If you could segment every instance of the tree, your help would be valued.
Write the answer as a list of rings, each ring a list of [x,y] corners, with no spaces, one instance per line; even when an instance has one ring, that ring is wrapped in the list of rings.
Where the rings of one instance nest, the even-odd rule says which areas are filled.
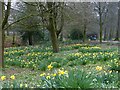
[[[8,18],[10,13],[11,2],[9,1],[7,4],[7,8],[5,11],[4,3],[2,2],[0,2],[0,26],[2,27],[0,31],[0,45],[1,43],[0,48],[0,54],[1,52],[0,58],[0,62],[2,62],[2,66],[1,64],[2,68],[4,68],[4,34],[5,36],[4,31],[5,26],[8,22]]]
[[[41,15],[42,20],[41,20],[43,24],[43,28],[47,29],[49,31],[51,38],[52,45],[53,49],[53,52],[57,53],[59,50],[58,38],[62,30],[64,24],[63,11],[64,3],[54,2],[47,2],[45,3],[37,3],[38,5],[38,10],[41,12],[42,16]],[[44,12],[47,10],[48,10],[48,12]],[[62,23],[57,23],[60,21]],[[59,18],[60,16],[60,20]]]
[[[49,30],[51,37],[52,44],[53,48],[53,52],[57,53],[59,50],[58,42],[57,37],[56,31],[57,33],[56,26],[56,21],[55,23],[56,15],[56,10],[55,6],[56,4],[51,2],[47,2],[47,5],[49,12],[50,10],[49,15],[49,21],[48,19],[49,23],[47,29]]]
[[[83,15],[83,19],[82,17],[83,21],[82,19],[83,23],[83,42],[85,42],[87,37],[87,34],[86,36],[88,26],[92,18],[91,14],[92,15],[93,15],[91,10],[91,6],[90,3],[84,2],[86,3],[82,3]]]
[[[105,16],[106,19],[103,26],[104,32],[104,38],[105,42],[107,40],[113,40],[111,39],[117,37],[115,36],[117,25],[118,18],[117,20],[118,14],[118,8],[117,4],[118,6],[117,2],[108,2],[107,8],[108,10],[107,14]]]
[[[2,2],[0,0],[0,55],[1,53],[0,58],[0,68],[3,67],[4,67],[3,60],[3,36],[2,23]]]
[[[105,22],[105,18],[106,20],[105,15],[106,15],[108,11],[107,7],[107,3],[103,2],[98,2],[93,4],[95,4],[95,6],[94,10],[96,11],[99,18],[99,28],[100,26],[99,37],[100,43],[102,43],[102,39],[103,31],[103,26]]]
[[[49,31],[51,36],[51,40],[53,49],[53,52],[57,52],[59,51],[58,42],[57,38],[61,32],[64,24],[62,23],[64,22],[63,19],[63,9],[62,7],[64,6],[64,2],[63,4],[58,2],[52,2],[40,3],[42,2],[33,3],[23,2],[25,3],[35,7],[36,9],[37,10],[33,10],[37,12],[35,16],[36,17],[38,17],[38,20],[36,20],[40,22],[34,23],[34,25],[29,24],[30,26],[30,27],[27,25],[29,28],[30,29],[32,27],[40,26],[45,29]],[[61,23],[59,23],[57,22],[58,18],[59,14],[61,18],[60,21],[61,19]],[[31,14],[30,18],[31,16],[31,18],[33,17],[31,12],[27,14]],[[22,20],[26,20],[26,17],[25,19],[23,18]],[[58,24],[60,28],[58,30]],[[9,26],[12,25],[11,23]],[[18,21],[19,23],[20,21],[20,20]],[[60,10],[61,12],[59,12]],[[62,12],[62,14],[60,13]]]
[[[119,33],[120,29],[120,0],[118,3],[118,21],[116,34],[115,40],[118,41],[119,41],[119,35],[120,31]]]

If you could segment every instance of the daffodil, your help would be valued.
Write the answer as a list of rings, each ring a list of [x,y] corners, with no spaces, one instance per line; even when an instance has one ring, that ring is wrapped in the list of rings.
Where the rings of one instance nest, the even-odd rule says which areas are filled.
[[[6,80],[6,76],[1,76],[1,80],[3,81]]]
[[[23,84],[20,84],[20,88],[24,87],[23,86]]]
[[[43,73],[41,74],[39,75],[41,76],[45,76],[47,74]]]
[[[66,73],[62,70],[59,70],[58,74],[60,75],[64,75]]]
[[[13,85],[10,86],[13,88]]]
[[[55,77],[57,74],[55,73],[51,75]]]
[[[47,76],[46,79],[50,79],[50,76]]]
[[[109,73],[112,73],[112,70],[110,70]]]
[[[50,70],[54,67],[50,64],[50,66],[49,64],[47,68]]]
[[[98,66],[97,65],[96,70],[101,71],[102,69],[102,67]]]
[[[25,88],[29,87],[27,86],[29,85],[25,84]]]
[[[10,79],[14,80],[15,78],[15,76],[13,75],[9,77],[11,78]]]

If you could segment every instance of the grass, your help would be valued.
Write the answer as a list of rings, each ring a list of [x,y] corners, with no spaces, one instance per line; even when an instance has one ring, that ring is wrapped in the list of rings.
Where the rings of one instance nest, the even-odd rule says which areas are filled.
[[[51,87],[52,85],[54,86],[51,82],[55,81],[55,87],[67,87],[64,85],[71,85],[71,83],[67,83],[67,84],[64,83],[65,81],[66,79],[62,77],[60,75],[61,81],[64,81],[64,82],[63,82],[57,81],[58,78],[50,80],[43,79],[45,78],[43,76],[41,79],[40,74],[45,73],[48,75],[52,73],[56,72],[63,68],[69,72],[73,73],[72,72],[72,71],[76,74],[75,68],[76,69],[77,67],[78,72],[83,73],[81,72],[82,70],[86,72],[88,74],[84,74],[87,75],[90,73],[92,73],[91,77],[92,77],[92,79],[96,79],[97,76],[102,76],[104,77],[98,77],[101,78],[102,78],[103,81],[99,81],[99,79],[98,79],[97,83],[93,83],[92,81],[90,78],[90,80],[88,79],[90,82],[87,82],[87,80],[83,83],[83,87],[85,84],[87,89],[89,86],[93,88],[94,87],[100,87],[104,88],[113,87],[111,88],[119,87],[118,84],[117,76],[118,72],[116,71],[112,71],[112,73],[110,73],[110,77],[115,76],[116,76],[115,80],[113,80],[113,83],[110,83],[106,84],[103,82],[105,78],[105,77],[110,81],[108,77],[108,76],[104,76],[104,74],[107,73],[107,75],[109,75],[109,71],[111,70],[108,70],[110,66],[109,67],[108,63],[112,63],[110,61],[118,58],[118,55],[115,53],[115,55],[113,54],[111,54],[112,56],[108,58],[107,59],[106,61],[102,60],[96,60],[92,58],[93,61],[95,61],[95,63],[91,62],[89,62],[89,58],[93,56],[91,56],[87,59],[85,59],[86,63],[87,64],[81,64],[81,59],[74,57],[76,58],[71,60],[73,61],[71,61],[68,59],[69,55],[78,53],[81,55],[83,55],[83,59],[87,57],[84,56],[85,53],[80,54],[82,53],[78,50],[82,47],[80,46],[84,46],[86,45],[79,44],[75,44],[73,45],[69,45],[62,47],[61,45],[61,51],[58,53],[53,54],[50,47],[44,47],[44,49],[42,49],[38,46],[34,47],[27,47],[11,48],[7,48],[5,53],[6,65],[5,71],[0,75],[0,76],[5,75],[6,77],[10,77],[11,75],[15,75],[16,79],[15,81],[19,82],[18,85],[23,84],[23,85],[26,84],[30,87]],[[113,52],[117,52],[117,47],[115,46],[101,45],[97,45],[102,48],[100,49],[103,50],[107,48],[107,50],[112,50],[108,53]],[[47,68],[48,65],[51,64],[51,62],[54,68],[50,71]],[[28,61],[26,60],[32,61],[29,65],[29,67],[26,67],[25,63]],[[97,65],[98,66],[102,67],[102,70],[98,71],[96,69]],[[10,81],[13,82],[8,78],[2,83]],[[71,78],[67,78],[68,81],[71,82]],[[79,87],[79,85],[77,86],[75,85],[71,87]],[[25,66],[21,67],[21,63]],[[70,77],[74,79],[74,75]],[[39,64],[37,63],[40,63],[40,67],[38,69]],[[50,85],[49,86],[47,82],[49,82]],[[102,52],[100,51],[95,51],[96,52]],[[92,52],[93,54],[94,52],[94,51]],[[37,53],[40,52],[40,54]],[[79,82],[80,81],[76,82],[79,83]],[[56,84],[60,83],[59,84],[59,85]],[[36,62],[33,61],[35,61],[36,59]],[[95,45],[94,47],[96,47]],[[19,54],[19,58],[18,56]],[[24,64],[23,62],[24,60]],[[79,77],[79,73],[78,74]],[[92,83],[90,83],[91,81]],[[80,87],[82,87],[81,85]],[[83,88],[85,88],[84,86]],[[112,46],[112,49],[111,48]],[[29,54],[31,55],[28,55]],[[111,58],[112,57],[114,58]],[[32,63],[33,62],[35,63]],[[53,63],[54,62],[56,63]],[[33,67],[34,66],[36,67]],[[75,76],[76,78],[76,75]],[[92,84],[94,85],[91,85]],[[103,85],[105,86],[102,86]]]

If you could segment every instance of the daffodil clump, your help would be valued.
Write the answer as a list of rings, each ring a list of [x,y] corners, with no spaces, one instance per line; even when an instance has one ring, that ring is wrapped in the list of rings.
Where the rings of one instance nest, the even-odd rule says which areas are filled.
[[[7,77],[3,75],[2,77],[1,75],[1,80],[4,81],[5,81]],[[9,78],[12,80],[15,80],[15,75],[11,75]]]
[[[54,73],[42,73],[41,72],[40,77],[45,77],[46,79],[50,79],[56,77],[56,76],[67,75],[68,73],[68,71],[67,71],[62,68],[63,69],[59,69],[57,72],[56,69]],[[48,65],[48,69],[50,69],[50,71],[53,67],[54,66]],[[51,67],[52,67],[52,68],[51,69]]]
[[[120,62],[119,58],[115,58],[115,59],[109,61],[111,62],[108,62],[108,65],[110,70],[119,71],[120,69]]]
[[[39,66],[41,61],[44,59],[48,59],[49,57],[53,56],[53,54],[51,50],[49,50],[51,49],[46,47],[46,48],[39,47],[35,46],[37,47],[21,47],[15,48],[17,47],[11,48],[5,48],[5,53],[4,51],[5,57],[5,63],[6,65],[17,66],[21,67],[28,68],[38,69]]]
[[[80,52],[69,54],[68,53],[67,59],[70,61],[76,61],[78,62],[74,63],[76,65],[81,64],[88,63],[92,62],[93,63],[97,61],[105,61],[109,60],[109,61],[113,59],[116,59],[118,57],[118,53],[114,51],[112,52],[100,52],[96,53],[98,52],[92,53],[88,53],[90,52],[84,53]]]
[[[79,48],[79,52],[86,53],[88,52],[91,53],[103,51],[101,49],[101,47],[96,46],[93,46],[89,47],[83,47]]]
[[[117,51],[107,50],[102,50],[101,47],[95,46],[90,46],[86,44],[73,44],[69,45],[64,46],[66,47],[61,47],[61,49],[72,50],[76,48],[78,49],[78,52],[70,53],[69,55],[69,53],[65,55],[65,59],[64,57],[55,57],[55,56],[52,52],[50,47],[41,47],[37,46],[33,47],[32,46],[28,47],[22,47],[6,48],[5,51],[5,63],[6,65],[17,66],[24,68],[29,68],[38,69],[44,71],[48,69],[48,70],[52,70],[52,66],[55,66],[53,67],[58,68],[63,67],[63,65],[73,66],[83,64],[81,65],[86,65],[88,63],[96,63],[98,59],[98,61],[105,61],[114,59],[118,57],[118,53]],[[49,64],[54,63],[51,65]]]

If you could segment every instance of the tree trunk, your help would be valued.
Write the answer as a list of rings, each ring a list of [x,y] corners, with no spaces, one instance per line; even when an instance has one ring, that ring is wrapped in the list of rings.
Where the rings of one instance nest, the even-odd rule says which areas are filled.
[[[61,41],[63,41],[63,33],[61,31],[60,40]]]
[[[111,34],[112,30],[113,29],[110,29],[109,36],[109,40],[111,40],[112,36],[112,32]]]
[[[54,7],[55,3],[51,2],[47,2],[48,8],[50,10],[49,17],[49,23],[48,27],[47,27],[51,35],[51,39],[53,50],[54,54],[55,53],[59,52],[59,48],[58,43],[57,36],[56,32],[57,34],[57,31],[56,28],[57,30],[56,26],[57,28],[56,23],[56,17],[55,19],[56,15],[56,12],[55,14],[56,10],[51,8],[54,8],[52,7],[56,8]]]
[[[106,28],[105,26],[104,35],[104,40],[105,42],[107,35]]]
[[[97,2],[99,3],[99,21],[100,31],[99,40],[100,38],[100,43],[102,43],[102,34],[103,28],[102,17],[102,13],[101,6],[101,2]]]
[[[32,32],[28,32],[28,39],[29,45],[33,45],[32,38]]]
[[[13,39],[12,44],[14,47],[15,43],[15,32],[13,30]]]
[[[87,41],[86,40],[86,23],[84,26],[83,38],[83,42]]]
[[[63,13],[64,6],[64,2],[61,2],[61,9],[60,7],[61,11],[60,23],[60,27],[57,31],[56,33],[57,35],[57,39],[61,33],[63,29],[64,23],[64,11]]]
[[[4,33],[2,27],[2,21],[3,17],[2,19],[3,15],[2,16],[3,12],[3,6],[1,0],[0,2],[0,68],[4,68],[4,43],[3,45],[4,41],[3,42],[4,38]]]
[[[119,36],[120,24],[120,0],[118,3],[119,10],[118,8],[118,24],[117,28],[115,41],[119,41]]]
[[[3,16],[3,12],[5,8],[4,9],[4,5],[1,1],[0,4],[0,55],[1,53],[0,58],[0,63],[3,65],[0,65],[0,67],[4,68],[4,38],[5,40],[4,35],[5,35],[4,32],[5,25],[7,24],[9,15],[10,13],[11,2],[9,1],[7,5],[7,10],[6,8],[5,13]],[[3,17],[4,15],[4,19]]]
[[[58,43],[57,36],[55,31],[51,32],[50,31],[51,37],[51,38],[53,49],[54,54],[55,53],[59,52]]]
[[[100,43],[102,43],[102,30],[103,32],[102,23],[102,19],[100,15]]]

